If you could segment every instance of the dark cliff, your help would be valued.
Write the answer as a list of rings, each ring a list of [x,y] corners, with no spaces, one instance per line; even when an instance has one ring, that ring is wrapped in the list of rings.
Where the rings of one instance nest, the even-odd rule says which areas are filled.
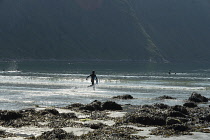
[[[210,36],[210,14],[210,4],[208,0],[199,1],[193,0],[178,1],[174,0],[93,0],[86,1],[80,0],[30,0],[32,1],[24,0],[19,1],[7,0],[1,0],[0,3],[0,59],[84,59],[89,60],[93,59],[110,60],[130,60],[151,61],[164,62],[166,59],[170,61],[206,61],[210,60],[209,51],[210,40],[208,39]]]

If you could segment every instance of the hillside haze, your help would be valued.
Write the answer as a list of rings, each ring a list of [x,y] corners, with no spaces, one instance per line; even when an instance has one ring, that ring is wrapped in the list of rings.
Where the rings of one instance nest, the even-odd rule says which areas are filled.
[[[169,60],[172,62],[174,61],[185,62],[195,61],[206,62],[210,60],[210,14],[210,0],[182,0],[184,1],[178,0],[132,0],[133,4],[136,11],[136,13],[141,20],[141,22],[147,32],[151,37],[156,46],[160,49],[162,54]]]
[[[0,16],[1,20],[0,25],[0,59],[49,59],[72,60],[136,60],[141,61],[164,62],[171,61],[169,62],[206,61],[210,60],[209,50],[210,40],[208,39],[210,36],[210,2],[207,0],[198,1],[192,0],[179,1],[175,0],[95,0],[64,0],[60,1],[56,0],[23,0],[19,1],[7,0],[0,0]]]

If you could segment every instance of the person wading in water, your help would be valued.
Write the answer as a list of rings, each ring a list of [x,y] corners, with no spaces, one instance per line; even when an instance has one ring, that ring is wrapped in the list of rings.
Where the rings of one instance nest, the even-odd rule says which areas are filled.
[[[95,71],[92,71],[92,75],[91,73],[88,77],[87,75],[86,81],[90,76],[91,78],[91,82],[93,84],[88,87],[93,86],[94,86],[94,82],[96,79],[96,84],[98,84],[98,79],[95,73]]]

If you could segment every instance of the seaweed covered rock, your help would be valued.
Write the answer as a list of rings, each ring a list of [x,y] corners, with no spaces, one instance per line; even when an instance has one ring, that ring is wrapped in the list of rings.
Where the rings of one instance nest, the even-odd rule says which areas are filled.
[[[74,113],[60,113],[60,116],[63,118],[69,119],[72,118],[77,118],[76,114]]]
[[[45,132],[40,136],[35,139],[40,140],[52,140],[57,139],[55,140],[68,139],[72,139],[76,136],[73,135],[73,133],[68,133],[62,129],[53,129],[55,130]]]
[[[156,108],[165,109],[169,108],[169,106],[165,104],[161,103],[155,103],[153,106]]]
[[[195,92],[193,92],[189,98],[188,100],[192,102],[208,102],[208,98],[205,97],[200,94],[199,94]]]
[[[66,106],[65,109],[70,109],[83,107],[84,105],[80,103],[73,103],[73,104]]]
[[[79,111],[80,110],[96,111],[111,110],[122,110],[122,109],[121,105],[118,104],[112,101],[107,101],[102,103],[102,102],[96,100],[92,102],[91,103],[86,105],[81,105],[83,106],[79,107]]]
[[[122,110],[122,109],[121,105],[118,104],[114,102],[110,101],[107,101],[102,104],[102,109],[105,110]]]
[[[169,109],[170,107],[171,106],[161,103],[155,103],[151,105],[142,105],[142,108],[155,109]]]
[[[197,104],[193,102],[186,102],[188,103],[184,103],[183,106],[191,108],[197,107]]]
[[[8,139],[8,137],[16,137],[16,135],[12,133],[7,132],[4,130],[0,130],[0,139],[6,139],[4,138]]]
[[[153,105],[149,105],[145,104],[147,105],[142,105],[141,108],[154,108],[154,106]]]
[[[79,109],[83,110],[96,111],[101,111],[102,109],[101,105],[103,104],[99,101],[96,100],[91,103],[80,107]]]
[[[20,110],[20,113],[24,113],[22,114],[27,113],[33,114],[37,112],[36,111],[35,108],[28,108]]]
[[[7,121],[20,118],[22,117],[22,114],[20,112],[14,111],[10,111],[4,110],[6,111],[0,111],[0,120],[4,120]]]
[[[210,122],[210,114],[209,114],[205,116],[204,119],[205,121]]]
[[[130,113],[127,113],[124,117],[124,122],[131,123],[137,123],[145,125],[155,126],[159,125],[157,126],[162,126],[166,124],[166,118],[168,117],[166,113],[165,113],[167,109],[162,109],[156,108],[153,106],[141,106],[143,107],[138,110]]]
[[[111,97],[114,99],[125,99],[123,100],[133,99],[133,96],[132,96],[128,94],[124,95],[122,95]]]
[[[100,122],[96,122],[96,123],[87,124],[86,126],[90,127],[92,129],[99,129],[104,127],[105,125],[104,124]]]
[[[166,121],[166,124],[169,125],[177,124],[181,124],[181,121],[179,119],[175,118],[168,117]]]
[[[182,113],[178,111],[169,111],[168,116],[173,117],[186,117],[185,114]]]
[[[5,135],[7,133],[3,130],[0,130],[0,135],[1,137]]]
[[[137,123],[145,125],[150,125],[152,126],[157,125],[161,126],[166,124],[166,120],[163,116],[159,116],[147,114],[140,114],[134,113],[132,114],[128,114],[130,115],[126,116],[126,122]]]
[[[170,126],[171,128],[172,129],[176,131],[185,131],[189,129],[189,127],[187,125],[183,124],[174,124]]]
[[[182,113],[186,115],[190,114],[189,113],[186,108],[185,106],[177,105],[170,107],[175,111],[181,112]]]

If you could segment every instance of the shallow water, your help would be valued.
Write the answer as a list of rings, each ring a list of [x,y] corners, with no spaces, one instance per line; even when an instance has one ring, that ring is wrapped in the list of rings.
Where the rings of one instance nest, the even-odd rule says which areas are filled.
[[[108,100],[112,100],[111,97],[124,94],[130,94],[136,99],[132,100],[114,100],[121,104],[131,104],[135,105],[150,104],[160,102],[171,105],[180,104],[191,95],[192,92],[197,92],[209,98],[210,98],[209,92],[210,88],[210,70],[207,65],[203,64],[192,65],[190,64],[146,64],[134,62],[79,62],[57,61],[44,61],[18,62],[15,61],[11,62],[0,62],[1,69],[0,74],[0,109],[7,109],[14,110],[32,107],[36,105],[43,106],[43,107],[50,106],[62,107],[76,102],[83,103],[89,103],[95,100],[105,101]],[[90,79],[86,81],[86,77],[90,74],[92,70],[95,70],[99,80],[99,84],[95,86],[95,91],[93,87],[88,87],[90,84]],[[156,100],[155,98],[163,95],[166,95],[178,98],[174,100]],[[172,73],[169,76],[168,72],[170,69]]]

